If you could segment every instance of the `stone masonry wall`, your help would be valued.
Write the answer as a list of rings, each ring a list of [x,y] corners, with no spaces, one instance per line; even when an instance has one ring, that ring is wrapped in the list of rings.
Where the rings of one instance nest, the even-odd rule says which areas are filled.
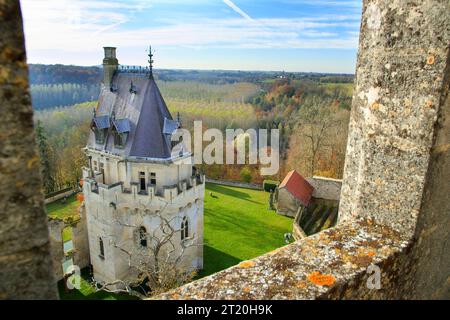
[[[48,220],[49,232],[50,245],[53,268],[54,275],[56,280],[60,280],[64,277],[63,271],[62,264],[65,260],[63,246],[62,234],[64,227],[64,222],[58,219]]]
[[[206,178],[206,182],[222,185],[234,187],[244,188],[258,190],[263,190],[263,188],[261,184],[248,183],[235,181],[219,180],[208,178]]]
[[[377,222],[389,225],[403,232],[408,231],[411,236],[414,232],[430,157],[430,149],[433,143],[434,129],[442,105],[441,98],[448,55],[450,15],[450,5],[448,1],[428,0],[394,0],[390,1],[373,0],[364,1],[354,93],[340,206],[340,219],[347,220],[359,216],[374,218]]]
[[[40,172],[39,159],[37,155],[33,125],[31,102],[28,83],[28,73],[19,0],[0,1],[0,28],[2,32],[0,39],[0,104],[2,113],[0,120],[0,299],[54,299],[58,297],[53,273],[49,249],[49,243]]]
[[[341,191],[342,184],[342,180],[335,179],[317,176],[305,178],[314,188],[312,196],[316,198],[331,200],[339,200]]]

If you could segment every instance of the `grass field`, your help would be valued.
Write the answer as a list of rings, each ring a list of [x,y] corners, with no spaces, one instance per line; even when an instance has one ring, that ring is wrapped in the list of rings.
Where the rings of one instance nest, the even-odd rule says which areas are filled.
[[[199,276],[208,275],[234,265],[241,261],[253,258],[284,245],[284,233],[292,231],[292,219],[278,215],[273,211],[268,209],[268,193],[261,191],[231,187],[214,184],[207,184],[205,193],[204,224],[204,269]],[[211,191],[214,197],[209,196]]]
[[[66,202],[64,203],[60,200],[54,202],[46,205],[47,215],[50,216],[58,218],[62,218],[70,216],[74,216],[78,215],[78,207],[80,206],[80,202],[78,201],[77,200],[75,195],[73,195],[68,198]]]
[[[204,214],[204,269],[199,273],[198,277],[206,276],[237,264],[241,261],[253,258],[284,245],[284,233],[292,231],[292,219],[278,215],[272,210],[268,210],[268,193],[261,191],[206,183]],[[104,292],[97,292],[89,285],[87,273],[85,271],[80,291],[75,290],[65,293],[61,282],[60,285],[60,294],[62,299],[117,299],[132,298],[126,295],[117,295]],[[76,209],[79,204],[73,197],[64,205],[58,203],[47,205],[48,214],[62,217],[76,213]]]

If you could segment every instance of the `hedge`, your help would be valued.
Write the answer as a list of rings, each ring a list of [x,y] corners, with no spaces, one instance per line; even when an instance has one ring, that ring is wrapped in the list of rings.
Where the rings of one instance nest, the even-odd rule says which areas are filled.
[[[278,183],[277,181],[269,180],[264,180],[263,183],[263,188],[266,192],[270,192],[271,189],[274,192],[277,187]]]

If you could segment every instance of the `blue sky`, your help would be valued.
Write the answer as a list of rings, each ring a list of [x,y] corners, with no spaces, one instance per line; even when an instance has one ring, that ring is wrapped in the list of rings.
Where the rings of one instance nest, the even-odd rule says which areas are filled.
[[[146,65],[146,47],[151,44],[155,51],[155,68],[300,71],[313,72],[333,72],[354,73],[361,9],[361,0],[155,0],[21,0],[24,21],[29,63],[96,65],[101,63],[103,46],[118,46],[118,57],[121,64]]]

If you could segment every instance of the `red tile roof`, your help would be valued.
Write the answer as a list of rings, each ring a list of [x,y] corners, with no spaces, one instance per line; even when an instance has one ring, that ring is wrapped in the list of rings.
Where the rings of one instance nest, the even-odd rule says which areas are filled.
[[[295,170],[291,170],[286,176],[282,182],[279,186],[280,189],[285,188],[295,197],[302,202],[303,206],[308,206],[310,202],[312,194],[314,190],[313,186],[297,172]]]

